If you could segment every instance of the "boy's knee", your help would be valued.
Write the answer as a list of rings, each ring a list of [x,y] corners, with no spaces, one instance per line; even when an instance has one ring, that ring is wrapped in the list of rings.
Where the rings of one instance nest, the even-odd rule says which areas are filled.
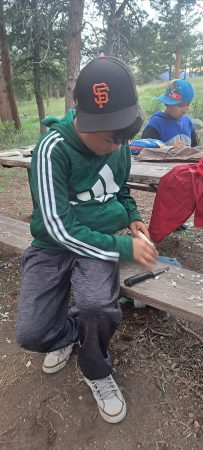
[[[104,304],[97,302],[93,304],[88,303],[82,307],[80,307],[79,316],[80,317],[85,317],[87,321],[88,320],[92,320],[93,317],[95,321],[96,320],[113,321],[120,322],[120,321],[122,317],[122,313],[121,308],[116,305],[108,304]]]
[[[43,351],[43,347],[42,342],[43,338],[42,333],[35,329],[30,326],[21,326],[17,324],[16,329],[16,338],[17,344],[27,350],[34,351]]]

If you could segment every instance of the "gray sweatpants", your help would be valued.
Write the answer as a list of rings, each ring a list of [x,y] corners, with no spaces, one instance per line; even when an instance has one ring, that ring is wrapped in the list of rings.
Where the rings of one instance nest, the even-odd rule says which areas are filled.
[[[23,253],[22,264],[22,283],[16,323],[17,335],[17,341],[19,345],[31,351],[48,352],[56,350],[79,340],[78,353],[78,361],[84,375],[90,379],[97,379],[106,377],[111,373],[112,369],[111,361],[108,355],[108,344],[118,325],[122,316],[118,301],[120,283],[119,276],[118,264],[112,262],[89,258],[80,256],[71,252],[52,251],[30,247]],[[67,308],[70,288],[72,288],[75,306],[69,313]]]

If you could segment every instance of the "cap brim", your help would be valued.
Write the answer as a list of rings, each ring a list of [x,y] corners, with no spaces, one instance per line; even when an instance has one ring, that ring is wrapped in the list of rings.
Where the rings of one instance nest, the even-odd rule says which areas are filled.
[[[166,105],[171,106],[176,104],[180,104],[182,101],[183,100],[178,100],[180,101],[172,99],[165,95],[163,95],[158,97],[157,97],[153,100],[157,100],[165,104]]]
[[[139,105],[133,105],[124,109],[110,113],[104,114],[89,114],[85,112],[81,111],[79,107],[77,107],[77,123],[78,127],[81,132],[91,132],[108,131],[112,131],[122,129],[127,127],[131,125],[135,121],[137,117],[141,115],[141,111]]]

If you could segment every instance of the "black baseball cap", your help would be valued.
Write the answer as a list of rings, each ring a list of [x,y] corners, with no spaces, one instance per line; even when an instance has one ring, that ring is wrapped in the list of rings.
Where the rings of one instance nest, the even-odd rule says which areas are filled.
[[[141,113],[138,101],[138,96],[136,91],[131,73],[123,63],[119,59],[111,57],[107,57],[103,55],[90,61],[81,71],[77,80],[74,92],[74,97],[77,102],[77,121],[78,129],[82,132],[113,131],[123,129],[131,125]]]

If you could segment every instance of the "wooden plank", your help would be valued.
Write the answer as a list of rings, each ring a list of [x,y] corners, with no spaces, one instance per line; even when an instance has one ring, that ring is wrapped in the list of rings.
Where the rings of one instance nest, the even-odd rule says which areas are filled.
[[[31,150],[35,147],[33,146],[28,147],[19,149],[12,149],[18,151],[22,154],[18,156],[0,156],[0,165],[2,165],[4,167],[17,167],[30,168],[31,164],[31,157],[24,157],[23,154],[24,151]]]
[[[132,157],[131,160],[131,169],[129,178],[128,182],[150,184],[158,184],[160,180],[161,177],[167,173],[173,168],[179,165],[184,164],[182,163],[171,162],[166,163],[162,162],[157,163],[151,162],[147,162],[135,161]]]
[[[138,183],[138,185],[134,188],[138,189],[142,189],[139,186],[143,185],[143,190],[148,190],[148,187],[144,187],[148,185],[158,184],[162,175],[163,176],[174,167],[183,163],[170,162],[166,163],[162,162],[146,162],[136,161],[132,156],[131,161],[131,170],[129,178],[129,183]],[[31,157],[26,157],[22,156],[25,149],[13,149],[21,152],[21,156],[12,156],[8,157],[0,156],[0,164],[4,167],[17,167],[30,168],[31,162]],[[27,149],[34,149],[34,145],[26,148]],[[150,186],[149,188],[150,192],[151,190]]]
[[[137,273],[143,272],[143,268],[140,268],[136,263],[123,263],[120,265],[121,269],[121,294],[130,298],[135,299],[145,304],[149,305],[158,309],[166,311],[184,318],[184,319],[203,324],[203,275],[191,271],[186,269],[169,266],[169,271],[159,276],[159,279],[150,279],[139,283],[129,288],[124,285],[124,279]]]
[[[22,253],[30,244],[32,240],[32,238],[29,227],[29,224],[24,222],[0,215],[0,242],[10,247],[18,253]]]
[[[148,184],[143,183],[139,183],[127,182],[127,186],[128,185],[130,189],[137,190],[145,191],[150,192],[156,193],[158,188],[158,185]]]

